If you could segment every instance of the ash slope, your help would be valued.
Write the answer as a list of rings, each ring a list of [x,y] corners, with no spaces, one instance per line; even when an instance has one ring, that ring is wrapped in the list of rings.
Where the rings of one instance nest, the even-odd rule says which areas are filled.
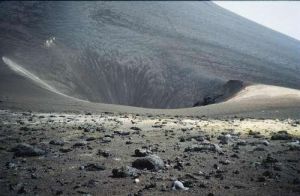
[[[228,80],[243,80],[249,82],[268,84],[300,89],[300,59],[299,55],[300,49],[299,41],[293,39],[266,28],[243,18],[221,8],[210,2],[1,2],[0,7],[0,55],[11,59],[34,74],[61,93],[81,99],[97,102],[156,108],[170,108],[191,107],[205,97],[221,89]],[[12,87],[20,88],[24,84],[20,84],[20,76],[13,76],[19,80],[12,80],[6,77],[9,71],[1,71],[0,78],[2,99],[13,94],[19,94]],[[48,96],[49,91],[41,90],[46,97],[37,97],[23,89],[20,94],[16,99],[29,105],[38,100],[48,100],[55,95]],[[63,103],[69,102],[69,98],[63,97]],[[7,69],[2,62],[1,70]],[[31,89],[40,87],[32,86]]]
[[[257,118],[283,118],[281,119],[291,118],[300,119],[300,91],[292,89],[267,85],[259,85],[255,84],[246,86],[232,97],[227,97],[227,101],[206,106],[190,108],[176,109],[150,109],[118,105],[98,103],[94,103],[70,97],[58,92],[56,92],[39,83],[38,80],[33,80],[18,74],[7,66],[1,65],[0,72],[4,77],[1,79],[5,82],[0,83],[0,92],[5,92],[5,94],[1,94],[0,101],[0,109],[10,109],[23,111],[28,110],[47,112],[73,112],[77,113],[87,112],[100,113],[104,112],[125,113],[132,113],[142,115],[195,116],[206,116],[216,118],[232,117],[233,116]],[[235,91],[236,89],[224,88]],[[225,91],[224,96],[228,96]]]

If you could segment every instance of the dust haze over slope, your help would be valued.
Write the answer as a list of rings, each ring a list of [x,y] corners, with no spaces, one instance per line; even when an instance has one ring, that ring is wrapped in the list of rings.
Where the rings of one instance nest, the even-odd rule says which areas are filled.
[[[82,99],[97,102],[156,108],[169,108],[190,107],[221,88],[231,79],[277,85],[300,89],[300,56],[300,42],[256,24],[221,8],[210,2],[1,2],[0,7],[0,55],[8,58],[19,64],[62,93]],[[55,41],[49,45],[47,40],[55,36]],[[1,84],[5,81],[4,77],[0,77]]]

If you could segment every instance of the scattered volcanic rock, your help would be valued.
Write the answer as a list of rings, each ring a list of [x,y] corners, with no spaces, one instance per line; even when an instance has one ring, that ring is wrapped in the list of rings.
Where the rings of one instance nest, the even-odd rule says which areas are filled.
[[[12,149],[12,150],[15,154],[17,156],[40,156],[45,154],[47,153],[43,150],[38,148],[25,143],[21,144],[19,144],[13,148]]]
[[[262,175],[269,178],[273,178],[274,175],[273,172],[266,170],[268,171],[263,172],[263,174]]]
[[[102,171],[106,169],[107,168],[103,165],[101,165],[93,163],[90,163],[85,166],[81,166],[80,168],[85,170],[88,171]]]
[[[144,149],[136,149],[135,152],[135,156],[138,157],[144,157],[150,155],[152,152],[150,150]]]
[[[87,141],[80,141],[76,142],[73,146],[74,147],[81,147],[87,145]]]
[[[237,192],[242,194],[250,188],[257,189],[264,187],[263,192],[270,191],[274,195],[271,189],[275,186],[282,186],[282,190],[296,190],[299,185],[298,169],[299,140],[296,135],[290,140],[273,141],[268,138],[255,138],[243,133],[243,129],[231,130],[231,118],[227,122],[230,126],[220,129],[218,126],[216,132],[204,129],[206,122],[199,123],[197,118],[193,121],[172,119],[168,120],[161,120],[160,123],[168,122],[177,122],[172,125],[156,132],[146,131],[141,135],[134,135],[131,130],[129,136],[121,136],[113,134],[114,129],[128,130],[129,118],[121,127],[119,123],[113,124],[109,121],[97,121],[95,127],[103,126],[107,133],[99,132],[91,133],[77,132],[79,124],[67,123],[61,127],[60,120],[47,128],[34,125],[30,125],[39,131],[29,134],[19,130],[20,124],[0,125],[0,149],[4,158],[1,163],[4,167],[3,179],[4,195],[8,195],[20,193],[31,194],[63,195],[72,194],[95,194],[116,189],[116,195],[122,195],[130,193],[129,195],[157,195],[162,191],[171,195],[180,195],[186,193],[198,195],[207,195],[210,191],[217,195]],[[14,152],[6,151],[21,143],[25,141],[33,147],[38,147],[48,152],[45,157],[26,158],[13,156]],[[85,141],[90,137],[97,138],[82,148],[74,148],[73,144],[79,141]],[[105,144],[101,143],[103,136],[112,139],[111,143]],[[291,134],[298,128],[281,128]],[[149,121],[144,116],[139,119],[135,119],[137,123],[142,124],[142,120]],[[15,188],[19,182],[23,183],[24,188]],[[131,145],[124,145],[127,140],[135,142]],[[184,142],[180,143],[177,138],[184,137]],[[273,128],[269,128],[265,133],[272,133]],[[231,134],[231,140],[227,140],[226,134]],[[198,124],[200,128],[188,128]],[[46,180],[49,189],[44,189]],[[13,133],[6,136],[9,131]],[[181,131],[184,126],[186,131]],[[150,129],[152,125],[147,125]],[[20,136],[20,141],[16,139]],[[61,151],[70,153],[65,154]],[[62,147],[63,140],[65,143]],[[55,177],[50,179],[49,176]]]
[[[296,178],[293,180],[293,184],[298,185],[300,184],[300,178]]]
[[[256,131],[250,130],[248,134],[251,136],[253,136],[255,138],[259,138],[263,137],[259,131]]]
[[[62,146],[64,145],[64,141],[60,139],[54,139],[50,141],[49,144],[53,145],[57,145]]]
[[[26,194],[27,192],[27,191],[23,183],[18,183],[16,186],[17,194]]]
[[[132,163],[132,165],[133,167],[139,169],[145,169],[149,170],[158,171],[164,168],[164,163],[162,159],[159,156],[155,155],[150,155],[136,160]]]
[[[207,139],[206,136],[200,135],[193,135],[195,136],[190,136],[185,139],[186,141],[190,141],[194,140],[200,142],[202,142],[206,140]]]
[[[16,168],[16,164],[12,162],[7,162],[6,165],[7,169],[12,169]]]
[[[297,141],[291,142],[286,144],[289,148],[291,150],[300,150],[300,143],[297,139]]]
[[[30,128],[28,127],[20,127],[20,130],[23,131],[30,131]]]
[[[126,141],[125,144],[128,145],[132,144],[134,142],[130,141]]]
[[[114,134],[122,136],[126,136],[130,135],[130,132],[128,131],[114,131]]]
[[[256,147],[252,150],[255,151],[265,151],[265,148],[261,147]]]
[[[266,146],[269,146],[270,144],[271,143],[267,140],[263,140],[261,143]]]
[[[110,152],[106,150],[102,150],[100,149],[97,154],[98,155],[100,155],[107,158],[108,157],[112,156],[111,152]]]
[[[286,131],[280,131],[278,132],[273,134],[271,137],[272,140],[288,140],[292,139],[292,136]]]
[[[92,141],[96,140],[96,138],[92,136],[91,137],[87,137],[86,140],[87,141]]]
[[[106,137],[102,138],[102,143],[110,143],[112,141],[110,137]]]
[[[31,173],[31,178],[33,179],[37,179],[39,177],[37,175],[33,173],[32,175]]]
[[[133,177],[138,177],[139,175],[138,170],[129,166],[124,166],[126,167],[116,168],[112,170],[113,177],[118,178]]]
[[[217,138],[219,139],[221,144],[228,144],[229,142],[232,138],[230,134],[225,134],[227,135],[221,135]]]
[[[218,146],[220,145],[209,143],[202,143],[204,144],[194,145],[191,147],[189,147],[185,148],[185,152],[202,152],[207,151],[218,152],[222,152],[222,149]]]
[[[225,165],[229,165],[230,163],[231,162],[227,159],[225,160],[218,161],[222,164]]]
[[[174,169],[176,169],[180,171],[184,168],[183,163],[182,161],[178,160],[176,160],[176,162],[174,166]]]
[[[269,154],[268,154],[266,158],[266,160],[265,158],[262,162],[262,165],[267,168],[271,165],[273,165],[278,162],[278,160],[274,158]]]
[[[138,127],[131,127],[130,129],[137,131],[141,131],[142,130]]]
[[[157,186],[156,182],[151,182],[147,184],[146,184],[144,188],[146,190],[148,190],[156,187]]]
[[[63,153],[71,152],[73,150],[70,148],[60,148],[59,151]]]
[[[236,144],[239,146],[246,146],[247,145],[247,141],[243,140],[239,139],[241,140],[238,140]]]
[[[262,176],[261,176],[257,178],[257,182],[265,182],[266,180],[266,178]]]

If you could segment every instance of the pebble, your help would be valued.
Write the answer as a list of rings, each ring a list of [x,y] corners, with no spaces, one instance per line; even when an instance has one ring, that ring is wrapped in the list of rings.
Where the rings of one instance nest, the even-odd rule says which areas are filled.
[[[263,140],[262,143],[263,145],[268,146],[270,145],[270,142],[267,140]]]
[[[237,145],[242,146],[246,146],[247,144],[248,143],[244,140],[238,140]]]
[[[292,139],[292,136],[286,131],[277,131],[279,132],[275,133],[271,136],[271,140],[288,140]]]
[[[298,185],[300,184],[300,178],[296,178],[293,180],[293,184]]]
[[[224,165],[229,165],[230,163],[230,162],[227,158],[225,161],[221,160],[220,163]]]
[[[12,149],[12,150],[15,154],[15,156],[25,156],[23,157],[30,156],[38,156],[45,155],[46,153],[45,151],[39,148],[29,145],[30,144],[22,143],[24,144],[19,144],[13,148]]]
[[[248,134],[255,137],[260,137],[260,132],[256,131],[250,130]]]
[[[81,171],[82,170],[91,171],[102,171],[106,169],[104,165],[101,165],[93,163],[90,163],[85,166],[80,166]]]
[[[100,155],[107,158],[108,157],[112,156],[112,155],[109,151],[105,150],[99,150],[97,154],[98,155]]]
[[[16,164],[11,162],[7,162],[6,165],[6,166],[8,169],[12,169],[16,168]]]
[[[32,173],[34,174],[31,174],[31,178],[33,179],[37,179],[38,178],[36,174]]]
[[[286,144],[289,148],[291,150],[300,150],[300,143],[297,139],[297,141],[291,142]]]
[[[18,189],[17,194],[26,194],[27,192],[24,186],[23,185]]]
[[[139,175],[138,170],[136,170],[136,169],[129,166],[124,166],[126,167],[116,168],[112,170],[113,177],[118,178],[133,177],[138,177]]]
[[[131,134],[130,133],[129,131],[114,131],[114,135],[115,134],[123,136],[127,136]]]
[[[265,151],[265,148],[261,147],[256,147],[252,150],[255,151]]]
[[[86,137],[86,141],[92,141],[96,140],[96,138],[92,136],[87,138]]]
[[[125,144],[128,145],[132,144],[134,142],[130,141],[126,141]]]
[[[225,134],[227,135],[221,135],[217,138],[219,139],[221,144],[228,144],[229,142],[232,138],[230,134]]]
[[[64,141],[60,139],[54,139],[50,141],[49,144],[53,145],[57,145],[62,146],[64,145]]]
[[[186,138],[185,140],[189,141],[194,140],[200,142],[202,142],[206,140],[206,137],[202,135],[194,135],[196,136],[191,136]]]
[[[260,177],[258,177],[257,180],[259,182],[265,182],[266,180],[266,178],[262,176]]]
[[[222,149],[218,146],[220,145],[208,143],[204,143],[199,145],[193,145],[195,146],[185,148],[185,152],[198,152],[207,151],[218,152],[222,152]]]
[[[164,166],[165,166],[163,161],[159,156],[155,155],[149,155],[145,157],[135,160],[132,164],[133,167],[139,169],[144,169],[158,171],[164,168]]]
[[[145,185],[144,189],[149,189],[154,188],[158,185],[154,182],[152,182],[150,183]]]
[[[174,165],[174,169],[176,169],[180,171],[183,170],[184,166],[183,168],[183,164],[182,161],[178,161],[180,160],[176,161],[176,164]]]
[[[137,127],[131,127],[130,129],[137,131],[141,131],[141,129]]]
[[[110,143],[111,142],[111,138],[109,137],[105,137],[103,138],[102,139],[102,143]]]
[[[80,142],[76,142],[73,146],[74,147],[79,147],[87,145],[87,141],[78,141]]]
[[[71,152],[73,150],[70,148],[60,148],[59,151],[64,153]]]
[[[152,152],[150,150],[144,149],[136,149],[135,152],[135,156],[138,157],[144,157],[150,155]]]
[[[183,183],[177,180],[173,182],[172,189],[175,190],[185,190],[185,191],[189,189],[190,188],[186,188],[183,184]]]

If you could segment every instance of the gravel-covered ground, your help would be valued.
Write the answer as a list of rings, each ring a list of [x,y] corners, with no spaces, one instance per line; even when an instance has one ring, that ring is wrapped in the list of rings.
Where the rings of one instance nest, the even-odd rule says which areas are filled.
[[[105,113],[96,115],[88,113],[82,114],[15,112],[0,110],[0,195],[14,195],[18,194],[31,195],[300,195],[300,146],[299,142],[300,128],[300,121],[293,120],[242,119],[238,118],[222,119],[216,119],[158,116],[132,115]]]

